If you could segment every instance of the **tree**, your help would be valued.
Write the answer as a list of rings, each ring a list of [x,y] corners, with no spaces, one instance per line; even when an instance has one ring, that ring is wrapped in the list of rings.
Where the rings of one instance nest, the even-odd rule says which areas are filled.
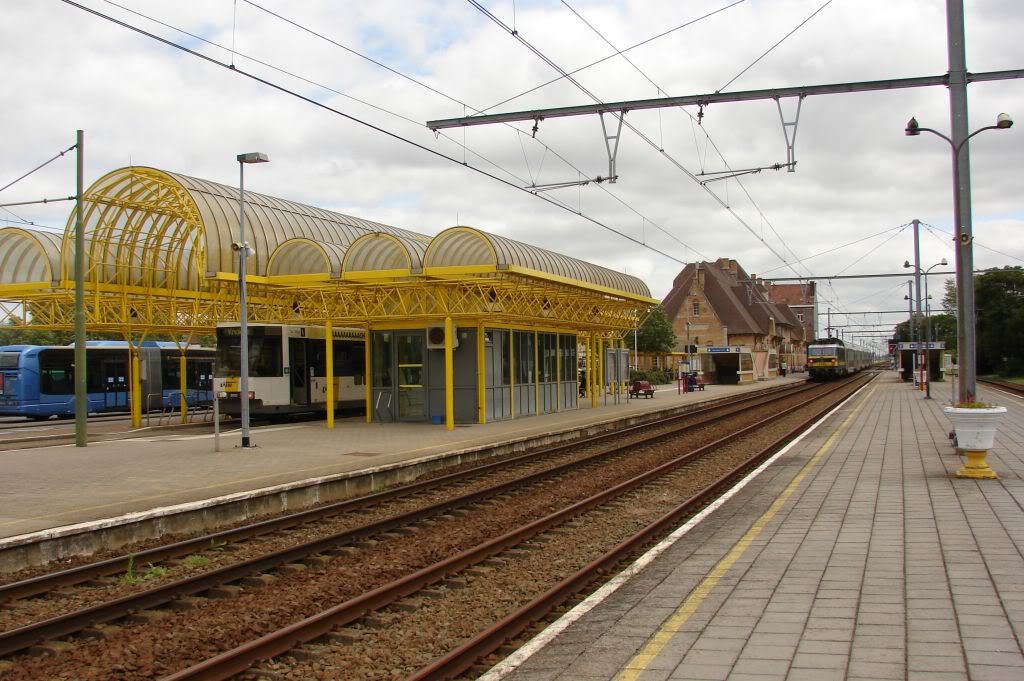
[[[1024,336],[1024,269],[1018,266],[989,271],[975,277],[976,338],[977,370],[979,374],[991,373],[1018,374],[1024,371],[1024,345],[1021,341]]]
[[[0,329],[0,346],[7,345],[66,345],[72,342],[74,333],[70,332],[52,331],[21,326],[22,322],[19,318],[11,318]]]
[[[670,352],[674,349],[677,339],[671,324],[662,306],[658,305],[652,309],[649,315],[643,324],[638,330],[637,337],[638,351],[643,352],[649,352],[661,354]],[[633,334],[627,334],[625,340],[628,348],[633,349]]]

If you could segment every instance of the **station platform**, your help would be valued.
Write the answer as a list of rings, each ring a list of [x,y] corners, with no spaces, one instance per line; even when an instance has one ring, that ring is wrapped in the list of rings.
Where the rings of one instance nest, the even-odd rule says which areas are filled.
[[[238,430],[221,432],[221,451],[215,452],[213,434],[173,433],[94,443],[83,449],[68,445],[7,450],[0,454],[0,572],[79,553],[85,553],[171,532],[196,532],[258,515],[351,496],[412,479],[433,467],[525,448],[532,444],[571,439],[616,425],[620,421],[783,384],[805,380],[805,373],[742,386],[707,385],[704,391],[679,394],[676,385],[660,386],[653,399],[600,399],[596,408],[582,400],[580,409],[479,425],[459,426],[451,431],[437,425],[402,423],[366,423],[363,417],[337,420],[335,429],[329,431],[322,420],[253,428],[250,439],[256,447],[243,451]],[[30,554],[17,553],[25,545]]]
[[[951,427],[942,412],[945,395],[929,400],[890,371],[880,376],[772,462],[750,476],[731,498],[683,527],[481,679],[485,681],[710,680],[748,681],[901,679],[911,681],[1007,681],[1024,679],[1024,399],[982,387],[980,399],[1008,407],[988,460],[1000,479],[975,481],[954,477],[963,462],[946,438]]]

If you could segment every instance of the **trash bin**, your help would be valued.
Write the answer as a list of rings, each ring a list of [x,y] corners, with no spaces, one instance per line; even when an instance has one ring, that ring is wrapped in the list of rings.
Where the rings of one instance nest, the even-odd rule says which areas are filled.
[[[442,425],[445,420],[445,415],[434,415],[430,418],[433,425]]]

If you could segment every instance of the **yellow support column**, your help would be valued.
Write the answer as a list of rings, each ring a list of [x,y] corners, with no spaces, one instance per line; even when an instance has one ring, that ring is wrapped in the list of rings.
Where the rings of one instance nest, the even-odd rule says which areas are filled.
[[[180,398],[181,423],[186,425],[187,421],[188,404],[187,401],[187,365],[185,353],[185,348],[181,348],[181,353],[179,359],[179,368],[180,378],[179,382]]]
[[[514,336],[515,332],[510,328],[508,331],[509,349],[510,383],[510,418],[514,419],[516,414],[515,403],[515,364],[514,341]]]
[[[333,430],[335,423],[335,387],[334,368],[333,335],[332,323],[328,320],[325,324],[325,341],[326,387],[326,427]]]
[[[541,374],[539,362],[539,334],[536,330],[533,335],[534,337],[534,386],[535,408],[535,415],[541,415],[540,394],[540,374]]]
[[[366,422],[371,424],[373,419],[372,402],[372,378],[373,374],[371,360],[371,348],[372,336],[370,324],[368,324],[365,332],[364,349],[364,368],[365,400]]]
[[[588,374],[590,385],[590,393],[591,407],[596,409],[597,403],[597,365],[598,361],[597,352],[597,340],[592,333],[590,339],[590,370]]]
[[[445,345],[444,349],[445,361],[445,395],[446,429],[453,430],[455,426],[454,415],[454,373],[453,358],[454,332],[453,323],[451,317],[445,317]]]
[[[555,379],[556,389],[555,412],[560,412],[561,402],[563,393],[563,389],[561,385],[562,381],[561,356],[561,347],[560,338],[561,334],[555,333],[555,342],[556,370]]]
[[[130,352],[131,358],[131,366],[130,370],[131,386],[130,392],[131,402],[130,408],[132,428],[141,428],[142,424],[141,366],[138,347],[132,344]]]
[[[598,393],[598,399],[603,398],[605,394],[604,373],[604,343],[603,339],[599,338],[597,340],[597,353],[595,357],[598,364],[596,375],[598,386],[597,395]]]
[[[483,324],[478,324],[477,329],[477,391],[478,413],[478,423],[482,424],[486,424],[486,377],[485,354],[486,350],[485,345],[485,328]]]

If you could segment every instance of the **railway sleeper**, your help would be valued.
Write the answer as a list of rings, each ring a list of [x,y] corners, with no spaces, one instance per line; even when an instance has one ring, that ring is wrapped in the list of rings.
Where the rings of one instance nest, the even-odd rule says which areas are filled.
[[[115,634],[124,628],[115,624],[102,624],[95,626],[86,628],[77,633],[77,637],[87,639],[92,639],[101,640]]]
[[[260,574],[256,575],[252,575],[239,579],[235,583],[245,587],[262,588],[270,585],[277,580],[275,576],[268,574]]]
[[[422,606],[423,602],[422,600],[414,598],[408,598],[392,603],[389,607],[397,611],[405,613],[412,613],[417,611]]]
[[[167,605],[168,609],[176,611],[183,611],[195,609],[207,601],[209,599],[192,596],[184,596],[171,601]]]
[[[73,643],[65,641],[47,641],[31,646],[25,652],[30,656],[55,656],[74,646]]]
[[[349,627],[342,627],[326,634],[321,638],[332,644],[347,645],[354,643],[362,638],[362,632]]]
[[[170,614],[164,610],[142,610],[125,616],[122,620],[132,624],[154,624],[167,617]]]
[[[301,573],[306,571],[310,568],[308,565],[301,563],[288,563],[276,567],[274,571],[279,574],[284,575],[291,575]]]
[[[213,599],[229,599],[234,598],[240,595],[242,591],[242,588],[234,585],[222,585],[217,587],[213,587],[202,592],[205,597]]]
[[[288,652],[288,656],[302,662],[309,662],[316,661],[324,657],[330,650],[328,646],[312,643],[308,643],[292,649]]]

